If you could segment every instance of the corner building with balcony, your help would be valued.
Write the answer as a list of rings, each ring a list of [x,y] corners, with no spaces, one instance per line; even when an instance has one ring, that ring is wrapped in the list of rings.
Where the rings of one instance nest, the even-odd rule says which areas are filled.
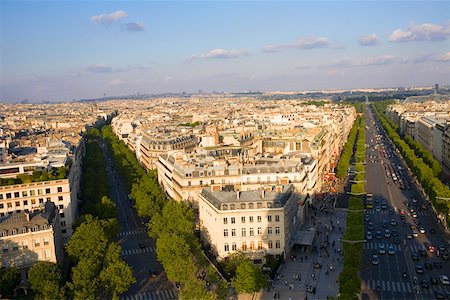
[[[199,207],[200,229],[202,241],[210,246],[213,252],[220,261],[234,252],[239,251],[243,252],[256,263],[263,263],[266,254],[273,255],[277,257],[289,255],[296,232],[300,223],[298,214],[300,202],[293,184],[268,186],[263,190],[251,191],[236,191],[231,186],[214,185],[203,189],[199,196]]]

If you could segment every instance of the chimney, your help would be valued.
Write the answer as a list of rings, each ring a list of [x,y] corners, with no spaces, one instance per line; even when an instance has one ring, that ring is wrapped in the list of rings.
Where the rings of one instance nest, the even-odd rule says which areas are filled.
[[[265,195],[265,191],[263,188],[261,191],[261,197],[263,200]]]
[[[238,201],[240,197],[240,191],[236,191],[237,199]]]
[[[24,213],[26,221],[30,221],[30,214],[28,211]]]

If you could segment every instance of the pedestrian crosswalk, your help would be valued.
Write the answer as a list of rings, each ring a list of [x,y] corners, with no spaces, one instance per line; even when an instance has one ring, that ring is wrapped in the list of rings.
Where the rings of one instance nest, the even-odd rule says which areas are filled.
[[[390,214],[388,210],[382,210],[378,212],[374,209],[366,209],[365,212],[371,214],[384,215],[388,215]],[[431,210],[424,210],[426,211],[421,210],[423,211],[418,211],[416,212],[418,216],[433,216],[433,214]]]
[[[118,234],[119,237],[122,237],[130,235],[135,235],[139,234],[146,233],[146,229],[144,228],[138,228],[138,229],[130,231],[123,231]]]
[[[386,252],[389,246],[393,246],[396,251],[396,252],[405,250],[405,246],[389,243],[368,242],[367,242],[363,244],[363,249],[366,250],[378,250],[380,247],[380,245],[384,245]],[[407,245],[406,247],[407,251],[412,252],[417,252],[425,248],[421,245]]]
[[[396,282],[392,281],[376,280],[365,280],[364,283],[365,286],[374,291],[379,287],[382,293],[385,292],[400,293],[404,294],[409,293],[415,293],[415,286],[413,283],[406,281],[398,281]],[[433,295],[436,290],[441,292],[445,294],[449,291],[449,287],[444,287],[440,285],[430,285],[429,288],[424,288],[420,287],[419,289],[421,294],[426,295]]]
[[[133,295],[128,295],[122,296],[121,295],[120,300],[162,300],[177,299],[177,291],[174,289],[170,289],[168,290],[164,290],[150,291],[145,293],[141,293]]]
[[[131,255],[133,255],[143,253],[155,252],[155,248],[151,247],[144,247],[146,248],[141,248],[133,249],[123,250],[122,252],[122,256]]]

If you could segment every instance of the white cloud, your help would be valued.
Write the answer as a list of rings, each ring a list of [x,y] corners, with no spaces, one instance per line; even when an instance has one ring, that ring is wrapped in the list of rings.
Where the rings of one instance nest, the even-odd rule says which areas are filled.
[[[262,48],[262,51],[270,53],[276,52],[287,49],[291,48],[304,49],[325,48],[329,46],[329,43],[327,38],[323,37],[307,37],[303,38],[300,38],[293,42],[288,44],[275,44],[267,45]]]
[[[389,41],[394,42],[420,41],[442,41],[447,39],[450,35],[450,25],[443,25],[424,23],[420,25],[413,24],[409,25],[407,30],[397,29],[391,33],[389,37]]]
[[[127,17],[128,15],[125,11],[121,10],[108,14],[104,13],[97,15],[91,17],[91,21],[97,23],[104,25],[109,25],[122,19]]]
[[[118,86],[123,84],[124,82],[123,80],[119,79],[115,79],[109,82],[110,87],[111,86]]]
[[[434,59],[434,54],[426,54],[422,55],[418,56],[420,57],[415,58],[413,62],[416,64],[421,63],[427,62],[429,61],[433,61]]]
[[[450,60],[450,52],[446,52],[448,53],[445,53],[436,59],[438,61],[445,62],[449,62]]]
[[[381,55],[383,56],[379,56],[367,58],[359,60],[353,60],[347,57],[337,59],[333,60],[330,64],[321,66],[323,68],[330,68],[328,67],[337,68],[346,68],[355,67],[370,66],[385,65],[392,64],[396,62],[396,58],[394,56],[388,55]]]
[[[133,31],[137,32],[139,31],[143,31],[145,27],[143,23],[141,22],[128,22],[130,23],[126,23],[124,27],[127,31]]]
[[[359,44],[363,46],[376,46],[381,44],[381,40],[375,35],[377,34],[368,34],[366,35],[360,36],[358,40]]]
[[[110,66],[103,64],[92,64],[94,65],[89,65],[86,69],[87,71],[97,73],[109,73],[113,72],[113,70]]]
[[[231,49],[229,50],[220,48],[216,48],[208,52],[196,55],[192,55],[189,61],[191,61],[195,59],[234,59],[243,56],[248,56],[249,54],[246,50],[238,49]]]

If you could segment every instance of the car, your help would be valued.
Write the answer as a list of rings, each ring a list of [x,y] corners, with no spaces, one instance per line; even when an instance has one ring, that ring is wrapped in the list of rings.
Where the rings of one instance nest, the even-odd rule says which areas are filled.
[[[427,252],[426,249],[422,248],[420,248],[419,251],[420,256],[425,256],[423,257],[427,256]]]
[[[406,238],[408,239],[412,239],[412,234],[413,233],[409,232],[406,234]]]
[[[379,263],[379,258],[377,254],[373,254],[372,257],[371,263],[374,265],[378,265]]]
[[[413,222],[417,225],[421,225],[421,223],[419,219],[413,219]]]
[[[154,270],[153,269],[149,269],[149,275],[154,278],[155,277],[157,277],[158,273]]]
[[[376,213],[377,212],[381,212],[381,209],[379,205],[375,206]]]
[[[405,214],[400,214],[400,219],[404,220],[406,218]]]
[[[368,228],[369,230],[373,230],[374,228],[374,226],[372,222],[369,222],[368,224]]]
[[[432,269],[433,267],[431,263],[430,262],[426,262],[424,265],[426,269]]]
[[[424,272],[424,269],[422,265],[418,264],[416,266],[415,264],[415,269],[416,273],[421,274],[425,273]]]
[[[146,247],[147,246],[143,243],[140,243],[138,244],[140,249],[145,249]]]
[[[439,278],[442,285],[449,285],[450,283],[449,279],[447,275],[440,275]]]
[[[438,284],[438,279],[435,277],[431,277],[430,280],[431,284],[436,285]]]
[[[389,213],[390,215],[394,214],[394,210],[391,208],[389,208]]]
[[[370,217],[367,213],[364,218],[366,222],[367,220],[367,223],[370,219]]]
[[[395,230],[394,228],[391,232],[391,234],[393,237],[397,237],[398,235],[396,228]]]
[[[384,244],[380,244],[378,248],[379,252],[378,250],[379,254],[384,254],[386,253],[386,249]]]
[[[399,245],[400,243],[400,239],[397,237],[395,237],[393,241],[395,243],[393,244]]]
[[[414,212],[410,215],[414,218],[417,218],[417,214],[418,213]]]
[[[383,203],[381,206],[382,209],[387,209],[387,207],[386,203]]]
[[[449,260],[450,256],[449,252],[450,251],[446,250],[444,252],[443,250],[442,257],[444,260]]]
[[[425,232],[426,232],[424,227],[419,227],[419,231],[421,234],[425,234]]]
[[[443,268],[442,267],[442,262],[438,261],[434,261],[433,264],[434,268],[439,269]]]
[[[441,244],[439,245],[438,245],[437,249],[439,249],[441,251],[445,251],[446,249],[447,248],[443,245]]]
[[[380,230],[379,229],[376,233],[376,237],[377,239],[381,239],[382,238],[382,234]]]
[[[393,245],[389,245],[388,248],[388,254],[390,255],[394,255],[396,251],[395,250],[394,246]]]
[[[412,260],[417,261],[419,260],[419,253],[415,251],[411,253],[411,256]]]
[[[445,295],[440,291],[439,290],[435,290],[434,294],[436,299],[445,299]]]
[[[427,250],[431,253],[435,252],[435,247],[432,245],[428,245],[427,248]]]
[[[391,234],[389,229],[386,229],[384,233],[384,235],[387,239],[388,238],[392,235]]]
[[[429,282],[425,280],[422,280],[421,283],[421,287],[423,288],[427,288],[428,290],[429,286]]]
[[[414,237],[418,237],[419,235],[418,231],[414,230],[412,233],[413,238]]]
[[[313,266],[314,266],[315,269],[320,269],[321,268],[321,264],[319,262],[315,262]]]
[[[396,220],[393,218],[392,218],[390,222],[390,223],[392,226],[396,226],[397,224]]]
[[[307,292],[315,294],[316,290],[316,287],[309,285],[308,284],[306,291],[307,289]]]
[[[383,224],[381,225],[385,228],[388,227],[388,223],[387,220],[383,220]]]
[[[373,236],[372,237],[372,232],[370,231],[368,231],[366,235],[366,239],[368,240],[372,240]]]

